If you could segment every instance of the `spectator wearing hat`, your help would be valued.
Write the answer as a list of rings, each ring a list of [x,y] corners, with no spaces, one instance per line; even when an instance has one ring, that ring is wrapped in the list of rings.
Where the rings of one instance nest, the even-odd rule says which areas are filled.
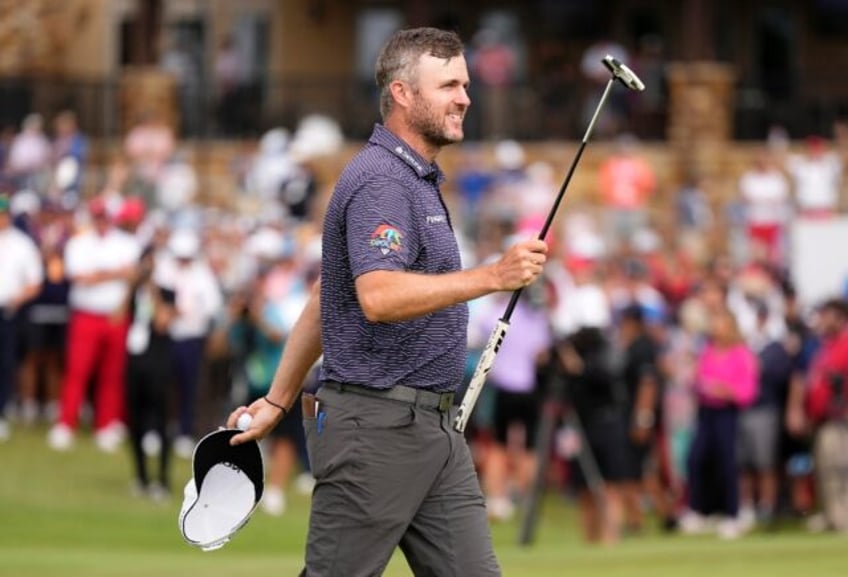
[[[195,420],[201,371],[207,337],[212,329],[214,318],[222,311],[223,297],[217,280],[208,264],[201,254],[201,240],[194,231],[187,229],[177,229],[171,233],[167,245],[167,255],[163,260],[162,279],[175,289],[175,315],[170,327],[173,360],[178,394],[178,435],[174,443],[175,454],[184,458],[190,457],[194,447]]]
[[[90,379],[97,375],[95,398],[95,440],[101,451],[110,452],[116,450],[123,437],[124,401],[124,377],[128,323],[123,306],[140,253],[140,247],[133,237],[113,226],[112,217],[102,196],[89,202],[88,211],[93,226],[70,239],[65,247],[65,266],[67,276],[71,283],[69,298],[70,313],[66,354],[66,368],[60,395],[60,417],[48,435],[48,445],[55,450],[66,450],[72,446],[81,408]]]
[[[9,426],[5,419],[6,404],[12,392],[15,373],[17,330],[16,319],[19,308],[36,296],[43,280],[43,269],[38,249],[31,239],[12,225],[9,198],[0,194],[0,441],[7,439],[10,435]]]

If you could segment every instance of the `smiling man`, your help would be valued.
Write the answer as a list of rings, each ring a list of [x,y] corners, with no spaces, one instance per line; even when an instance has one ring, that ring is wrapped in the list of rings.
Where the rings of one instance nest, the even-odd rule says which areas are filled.
[[[232,440],[236,443],[265,436],[296,400],[308,370],[323,352],[320,387],[314,397],[304,394],[304,424],[312,469],[315,479],[304,575],[348,577],[380,575],[399,545],[415,575],[486,577],[501,575],[491,543],[484,501],[466,441],[451,425],[456,414],[453,395],[462,382],[466,357],[467,301],[496,291],[511,291],[532,283],[541,272],[548,248],[536,239],[516,244],[496,262],[463,271],[452,225],[439,189],[444,177],[434,160],[442,147],[463,140],[463,118],[470,104],[467,92],[469,78],[461,41],[455,34],[427,27],[396,32],[383,49],[375,67],[383,124],[376,125],[368,142],[340,176],[325,217],[321,280],[289,338],[268,396],[247,407],[236,408],[227,422],[231,428],[245,411],[253,416],[251,428]]]

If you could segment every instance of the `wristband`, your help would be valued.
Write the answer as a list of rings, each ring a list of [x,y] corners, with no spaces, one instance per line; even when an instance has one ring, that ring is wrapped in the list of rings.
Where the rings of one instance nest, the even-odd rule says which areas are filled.
[[[264,401],[276,408],[277,408],[283,412],[283,417],[285,417],[288,413],[289,409],[288,409],[282,405],[275,402],[269,399],[267,395],[263,397]]]

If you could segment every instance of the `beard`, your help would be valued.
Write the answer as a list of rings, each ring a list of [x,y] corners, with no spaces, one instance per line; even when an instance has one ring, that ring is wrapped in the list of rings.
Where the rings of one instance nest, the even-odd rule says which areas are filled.
[[[415,99],[415,104],[411,109],[409,120],[410,127],[426,141],[430,144],[437,147],[441,147],[462,141],[463,135],[461,131],[456,135],[451,135],[447,129],[445,115],[435,111],[431,103],[419,95],[421,94],[416,94]]]

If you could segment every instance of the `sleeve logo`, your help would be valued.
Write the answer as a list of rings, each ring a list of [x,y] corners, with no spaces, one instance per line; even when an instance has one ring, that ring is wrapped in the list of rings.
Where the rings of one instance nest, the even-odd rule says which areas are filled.
[[[371,235],[370,240],[370,246],[378,248],[384,256],[391,252],[398,252],[402,247],[402,240],[403,236],[398,229],[389,225],[383,224],[377,227]]]

